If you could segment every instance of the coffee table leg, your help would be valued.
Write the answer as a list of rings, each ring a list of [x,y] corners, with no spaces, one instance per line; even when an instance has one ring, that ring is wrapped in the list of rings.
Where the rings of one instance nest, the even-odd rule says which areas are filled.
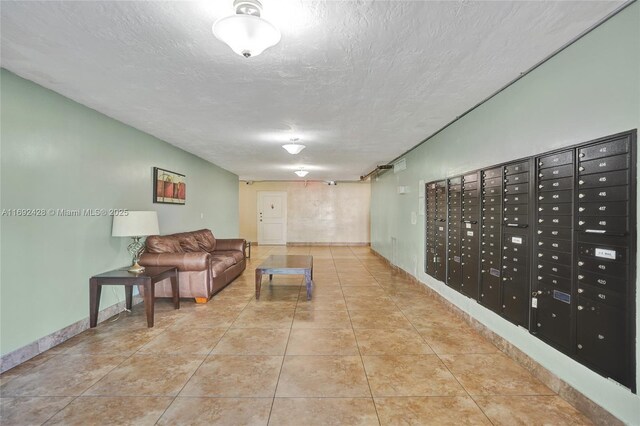
[[[256,296],[256,300],[260,299],[260,294],[262,278],[262,271],[258,269],[256,269],[255,277],[255,281],[256,289],[255,288]]]
[[[99,308],[101,293],[101,285],[98,284],[98,278],[91,278],[90,281],[90,327],[93,328],[97,326],[97,323]]]
[[[126,302],[125,306],[127,310],[131,310],[132,308],[132,303],[133,285],[125,285],[125,298]]]
[[[174,305],[175,310],[180,308],[179,282],[179,275],[177,271],[175,271],[175,274],[170,278],[172,287],[172,293]]]
[[[151,281],[151,279],[146,279],[144,282],[144,301],[148,327],[154,327],[154,313],[155,291],[155,285]]]
[[[305,277],[306,286],[307,292],[307,300],[311,300],[312,294],[312,279],[311,270],[306,270],[304,275]]]

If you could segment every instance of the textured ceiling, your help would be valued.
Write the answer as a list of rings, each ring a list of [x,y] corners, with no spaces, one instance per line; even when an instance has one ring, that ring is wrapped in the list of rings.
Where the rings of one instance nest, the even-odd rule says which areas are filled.
[[[156,136],[250,180],[296,180],[293,170],[304,164],[313,180],[354,180],[371,169],[398,156],[562,46],[621,5],[614,1],[509,1],[481,2],[264,0],[264,17],[282,29],[282,42],[255,58],[243,59],[211,35],[211,24],[218,18],[232,13],[232,0],[215,0],[198,2],[74,2],[1,2],[1,66],[114,118]],[[291,156],[279,146],[295,135],[308,147],[299,156]]]

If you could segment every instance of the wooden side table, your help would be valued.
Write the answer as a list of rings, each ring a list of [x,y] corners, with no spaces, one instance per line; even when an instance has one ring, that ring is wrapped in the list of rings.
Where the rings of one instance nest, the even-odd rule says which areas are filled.
[[[143,297],[147,319],[148,327],[154,327],[155,284],[167,278],[171,279],[173,301],[175,309],[179,309],[180,305],[179,294],[179,279],[178,272],[176,267],[162,267],[146,267],[144,272],[137,274],[129,272],[125,269],[114,270],[91,277],[90,282],[90,328],[96,327],[97,323],[102,286],[105,285],[121,285],[125,286],[126,307],[132,309],[132,302],[133,286],[141,284],[144,288],[144,293]]]

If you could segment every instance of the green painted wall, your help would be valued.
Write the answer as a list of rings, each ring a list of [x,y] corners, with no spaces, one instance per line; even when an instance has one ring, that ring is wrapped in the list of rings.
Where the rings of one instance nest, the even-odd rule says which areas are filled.
[[[467,298],[457,293],[424,273],[424,216],[419,216],[417,224],[412,225],[411,214],[418,211],[418,186],[420,180],[430,181],[514,159],[640,127],[640,4],[635,3],[546,63],[406,156],[407,170],[396,174],[390,171],[379,176],[372,184],[371,237],[373,248],[400,267],[409,272],[523,350],[547,368],[626,422],[638,425],[640,421],[640,398],[622,387],[599,376],[533,337],[526,330],[514,326]],[[411,193],[404,195],[397,195],[399,185],[410,187]],[[640,312],[640,300],[636,312]]]
[[[120,208],[132,210],[157,210],[161,234],[209,227],[218,237],[238,237],[238,177],[230,172],[2,69],[0,76],[1,176],[0,209],[39,208],[45,209]],[[0,350],[3,355],[88,316],[88,280],[91,275],[128,264],[129,258],[126,249],[128,239],[111,237],[112,217],[1,217]],[[152,169],[154,165],[187,175],[187,204],[183,206],[152,204]],[[117,302],[116,296],[110,291],[103,291],[101,309]],[[124,292],[119,288],[116,293],[119,300],[123,300]]]

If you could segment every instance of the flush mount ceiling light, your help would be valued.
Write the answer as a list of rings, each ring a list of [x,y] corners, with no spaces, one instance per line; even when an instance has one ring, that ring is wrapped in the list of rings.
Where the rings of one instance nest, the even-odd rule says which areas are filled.
[[[299,176],[300,177],[305,177],[309,172],[305,170],[301,167],[300,169],[295,171],[295,174]]]
[[[290,154],[295,155],[301,152],[306,146],[301,144],[299,144],[295,143],[300,139],[298,138],[294,138],[290,139],[291,143],[283,145],[282,146],[285,150],[289,152]]]
[[[262,4],[257,0],[235,0],[233,4],[236,14],[219,19],[214,24],[212,30],[215,37],[230,46],[232,50],[238,54],[247,58],[258,55],[268,48],[277,44],[281,40],[281,35],[278,29],[272,24],[260,17],[262,10]]]

